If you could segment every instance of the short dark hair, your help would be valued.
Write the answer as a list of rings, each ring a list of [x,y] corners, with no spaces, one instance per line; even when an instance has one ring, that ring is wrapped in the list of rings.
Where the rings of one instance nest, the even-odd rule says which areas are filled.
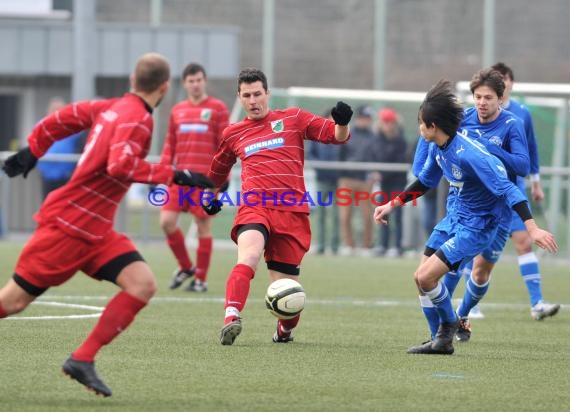
[[[427,93],[419,109],[418,116],[428,127],[434,124],[439,128],[447,135],[452,137],[455,136],[463,118],[463,109],[455,93],[451,82],[442,78],[438,83],[431,87]]]
[[[503,80],[503,75],[498,71],[492,68],[485,68],[487,69],[482,69],[475,73],[472,78],[470,84],[470,90],[473,95],[476,88],[483,86],[487,86],[494,90],[499,98],[502,98],[505,88],[505,84]]]
[[[169,80],[170,76],[170,67],[168,61],[161,55],[157,53],[147,53],[139,58],[136,64],[134,74],[134,86],[135,90],[140,92],[151,93],[158,89],[161,85]]]
[[[492,68],[500,72],[503,76],[507,76],[513,81],[515,80],[514,73],[512,69],[504,63],[502,62],[498,62],[492,66]]]
[[[206,77],[207,79],[207,75],[204,67],[201,65],[197,63],[189,63],[184,69],[182,73],[182,80],[186,79],[187,76],[194,75],[199,73],[203,73],[205,79]]]
[[[246,68],[241,71],[238,76],[238,92],[239,94],[241,84],[245,83],[248,84],[254,83],[258,81],[262,81],[261,82],[265,91],[268,91],[268,86],[267,79],[265,75],[261,70],[254,68]]]

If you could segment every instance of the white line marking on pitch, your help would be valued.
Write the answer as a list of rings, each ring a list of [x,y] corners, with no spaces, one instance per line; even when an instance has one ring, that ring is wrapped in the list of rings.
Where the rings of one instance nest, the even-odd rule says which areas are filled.
[[[59,307],[88,310],[98,312],[96,313],[77,315],[50,315],[28,316],[16,316],[5,318],[8,320],[50,320],[73,319],[77,319],[96,318],[100,317],[104,308],[102,307],[78,304],[57,302],[51,301],[38,300],[31,303],[35,305]]]
[[[404,300],[355,299],[340,297],[336,299],[311,299],[310,296],[306,303],[312,305],[340,306],[344,305],[361,306],[396,307],[400,306],[411,307],[419,307],[419,303],[416,299]],[[182,303],[224,303],[225,298],[220,296],[199,297],[189,296],[157,296],[151,299],[151,303],[160,303],[167,302]],[[46,298],[61,300],[90,301],[108,301],[112,296],[67,295],[55,296],[46,296]],[[528,304],[524,303],[510,303],[482,302],[480,306],[484,309],[488,308],[497,309],[515,309],[528,308]],[[259,298],[249,298],[247,302],[253,302],[258,303],[265,301]],[[570,304],[566,303],[561,305],[562,308],[568,308]],[[458,303],[458,299],[453,302]]]

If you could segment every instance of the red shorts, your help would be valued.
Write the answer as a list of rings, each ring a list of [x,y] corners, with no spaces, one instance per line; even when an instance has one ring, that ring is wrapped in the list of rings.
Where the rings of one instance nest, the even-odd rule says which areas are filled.
[[[125,236],[114,231],[109,232],[101,242],[93,243],[67,235],[54,224],[40,224],[24,247],[17,262],[15,272],[26,281],[35,286],[42,289],[62,284],[71,278],[76,272],[80,270],[93,278],[99,269],[112,260],[124,254],[137,251],[132,241]]]
[[[297,212],[292,212],[268,208],[261,206],[242,206],[238,210],[231,233],[232,240],[237,243],[237,231],[240,225],[256,223],[264,225],[268,229],[269,235],[265,250],[264,257],[266,262],[272,261],[290,264],[297,266],[300,265],[303,258],[310,248],[311,238],[311,231],[309,218],[308,214]]]
[[[201,190],[188,187],[175,185],[174,184],[168,187],[168,192],[169,198],[167,203],[161,207],[164,211],[185,212],[189,213],[199,218],[212,218],[213,216],[208,215],[203,209],[201,205]],[[191,202],[183,196],[192,190],[193,190],[188,196],[191,200]],[[210,197],[205,197],[205,199],[210,199]],[[180,196],[181,192],[182,196]]]

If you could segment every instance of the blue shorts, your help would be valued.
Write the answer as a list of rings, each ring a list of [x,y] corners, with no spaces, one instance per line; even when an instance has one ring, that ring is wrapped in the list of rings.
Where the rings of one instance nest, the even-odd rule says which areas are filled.
[[[506,226],[500,225],[498,226],[495,236],[492,240],[490,244],[480,253],[488,262],[495,263],[498,261],[506,244],[508,238],[510,234],[510,230]]]
[[[445,230],[441,230],[435,227],[430,235],[430,236],[426,242],[426,247],[436,250],[439,249],[442,244],[452,237],[452,235],[449,231]]]
[[[509,234],[519,231],[525,231],[527,230],[525,224],[517,213],[513,211],[511,225]]]
[[[457,219],[454,215],[447,214],[443,219],[438,222],[434,228],[434,232],[436,230],[442,232],[449,233],[452,231]]]
[[[441,231],[434,236],[430,236],[427,246],[437,250],[440,249],[443,253],[448,261],[452,266],[457,265],[462,261],[466,260],[470,260],[481,253],[490,245],[495,238],[497,233],[497,227],[493,227],[486,230],[476,229],[460,224],[456,225],[455,233],[451,234],[447,234],[447,240],[444,232]],[[435,229],[432,235],[436,233]]]

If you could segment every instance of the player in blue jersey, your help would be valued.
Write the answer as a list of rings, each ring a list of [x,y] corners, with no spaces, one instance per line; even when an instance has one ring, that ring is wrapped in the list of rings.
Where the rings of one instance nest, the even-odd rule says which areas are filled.
[[[552,234],[539,228],[532,217],[526,199],[518,189],[507,177],[507,173],[502,163],[488,152],[483,144],[456,133],[463,116],[463,111],[448,81],[439,81],[427,94],[420,108],[418,116],[421,134],[426,141],[435,143],[417,180],[408,186],[401,197],[402,203],[396,201],[376,208],[374,215],[376,222],[386,224],[386,216],[395,208],[436,186],[443,175],[456,189],[455,204],[456,220],[447,238],[440,238],[436,248],[426,247],[422,261],[414,276],[419,291],[430,299],[442,320],[434,339],[409,349],[407,353],[428,354],[450,354],[454,352],[453,339],[459,325],[459,319],[452,306],[450,293],[440,279],[449,271],[457,269],[463,261],[470,260],[481,253],[496,236],[498,223],[506,213],[505,204],[516,211],[524,222],[534,243],[554,253],[558,247]]]
[[[501,108],[505,85],[501,73],[491,68],[478,70],[474,75],[469,86],[476,106],[465,109],[464,117],[459,133],[477,140],[486,145],[488,150],[502,161],[506,167],[509,179],[516,184],[517,176],[527,176],[530,166],[527,142],[522,121],[509,112]],[[482,257],[475,270],[471,270],[473,266],[472,261],[467,264],[465,270],[459,272],[459,275],[463,272],[466,278],[466,287],[463,299],[456,311],[460,317],[460,324],[457,336],[458,340],[463,341],[469,340],[471,335],[471,324],[468,316],[472,308],[476,306],[488,291],[491,272],[496,263],[501,255],[509,235],[513,212],[505,214],[499,223],[496,237],[486,250],[482,252]],[[457,274],[450,273],[446,277],[447,287],[453,290],[460,278]]]
[[[426,249],[429,253],[438,248],[442,240],[448,239],[451,236],[455,221],[455,202],[458,188],[450,184],[446,201],[446,213],[443,219],[438,222],[433,229],[426,243]],[[432,163],[426,161],[434,156],[432,152],[438,147],[434,144],[427,141],[420,134],[412,166],[412,172],[414,176],[419,177],[424,167],[429,168]],[[420,304],[430,330],[430,336],[433,339],[438,331],[441,319],[436,308],[428,296],[420,293],[419,298]],[[458,274],[462,273],[467,270],[465,266],[471,263],[467,262],[461,264],[457,270],[451,271],[446,274],[443,281],[451,297],[457,284]],[[422,262],[429,256],[423,255]],[[468,270],[471,274],[471,267]]]
[[[506,166],[510,180],[516,184],[518,180],[527,175],[530,169],[529,149],[522,120],[509,111],[501,108],[506,88],[503,76],[499,71],[490,68],[481,70],[473,76],[470,86],[476,107],[466,109],[460,132],[485,144],[490,152],[499,158]],[[466,289],[463,299],[456,311],[460,317],[460,326],[456,338],[461,341],[468,341],[471,336],[471,324],[468,316],[471,310],[481,300],[488,290],[491,271],[498,259],[512,230],[511,226],[514,219],[517,224],[517,231],[521,231],[521,237],[527,235],[526,241],[530,250],[532,242],[524,225],[514,212],[500,222],[496,238],[483,253],[484,258],[471,273],[466,269]],[[559,309],[559,305],[551,305],[537,300],[530,311],[536,319],[554,315]],[[446,284],[459,281],[449,273]],[[526,197],[526,192],[523,185],[521,192]]]
[[[560,304],[551,304],[544,301],[541,288],[541,274],[536,254],[532,251],[532,242],[524,225],[517,215],[513,213],[510,234],[518,256],[518,264],[529,295],[531,307],[531,315],[533,319],[540,320],[556,314],[560,308]],[[528,108],[515,100],[511,99],[511,94],[514,78],[513,70],[504,63],[499,62],[491,67],[502,74],[505,85],[502,107],[509,111],[522,120],[527,140],[528,151],[530,162],[531,198],[536,202],[542,202],[545,196],[540,183],[538,150],[532,118]],[[524,195],[526,193],[524,178],[517,176],[517,185]]]
[[[517,174],[524,174],[528,172],[528,159],[524,134],[520,124],[511,120],[512,116],[505,112],[498,116],[498,111],[490,110],[489,103],[482,106],[482,116],[488,123],[483,125],[476,110],[472,108],[465,111],[461,126],[461,134],[477,139],[482,139],[482,143],[488,144],[491,139],[494,144],[491,149],[503,158],[505,163],[511,165],[508,169],[513,176]],[[468,289],[464,300],[466,304],[460,309],[465,310],[466,305],[473,305],[484,296],[489,284],[488,280],[492,269],[505,245],[510,225],[510,208],[502,216],[500,228],[491,243],[491,247],[483,251],[483,255],[478,262],[471,280],[472,262],[464,262],[459,269],[447,273],[443,282],[452,295],[461,277],[461,273],[469,274]],[[453,228],[457,218],[455,214],[455,202],[458,188],[451,185],[447,199],[447,213],[444,219],[438,223],[426,244],[428,249],[435,249],[453,233]],[[502,95],[504,84],[499,73],[488,70],[482,70],[474,76],[474,87],[485,96],[484,100],[489,101],[494,95],[498,103],[498,96]],[[420,303],[429,325],[432,337],[436,334],[440,323],[440,318],[435,307],[428,297],[420,295]],[[417,155],[414,161],[413,171],[417,174],[425,154],[435,146],[424,141],[418,145]],[[461,316],[459,330],[459,334],[470,334],[470,325],[466,316]],[[508,150],[503,149],[495,144],[500,144]],[[483,88],[479,91],[479,86],[489,86]],[[500,107],[497,102],[496,109]]]
[[[499,108],[505,87],[501,74],[493,69],[482,69],[473,76],[470,86],[476,105],[466,109],[458,133],[484,144],[488,150],[504,163],[509,178],[512,182],[516,182],[516,176],[525,176],[529,170],[529,160],[526,139],[522,122],[509,112]],[[471,332],[471,326],[468,318],[469,310],[481,300],[488,290],[491,271],[501,255],[508,237],[512,218],[510,208],[506,209],[497,222],[498,228],[496,235],[481,255],[474,270],[472,262],[467,262],[458,271],[451,271],[445,276],[444,283],[452,295],[463,272],[466,276],[466,291],[457,312],[460,317],[458,340],[469,340]],[[438,226],[426,244],[429,248],[439,244],[440,238],[446,238],[454,224],[455,217],[454,206],[457,189],[451,186],[447,202],[447,215]],[[436,310],[428,298],[420,296],[421,305],[429,325],[432,337],[440,326]]]
[[[470,86],[476,106],[465,110],[459,133],[485,144],[490,152],[496,156],[505,164],[510,180],[515,183],[518,176],[527,176],[529,169],[529,159],[527,143],[522,121],[512,114],[500,107],[505,87],[501,73],[491,68],[479,70],[473,77]],[[460,270],[446,274],[444,284],[452,294],[463,272],[466,278],[466,288],[463,299],[457,311],[461,321],[457,335],[459,341],[469,341],[471,334],[471,325],[469,319],[470,310],[482,299],[488,290],[491,271],[501,255],[511,230],[512,215],[507,212],[499,223],[496,237],[483,252],[474,271],[472,262],[467,262]],[[437,313],[430,301],[424,297],[419,298],[433,337],[439,325]],[[448,198],[448,214],[445,219],[452,219],[453,211],[450,205],[453,191]],[[541,303],[542,313],[553,310],[547,304]],[[523,222],[519,220],[524,229]]]

